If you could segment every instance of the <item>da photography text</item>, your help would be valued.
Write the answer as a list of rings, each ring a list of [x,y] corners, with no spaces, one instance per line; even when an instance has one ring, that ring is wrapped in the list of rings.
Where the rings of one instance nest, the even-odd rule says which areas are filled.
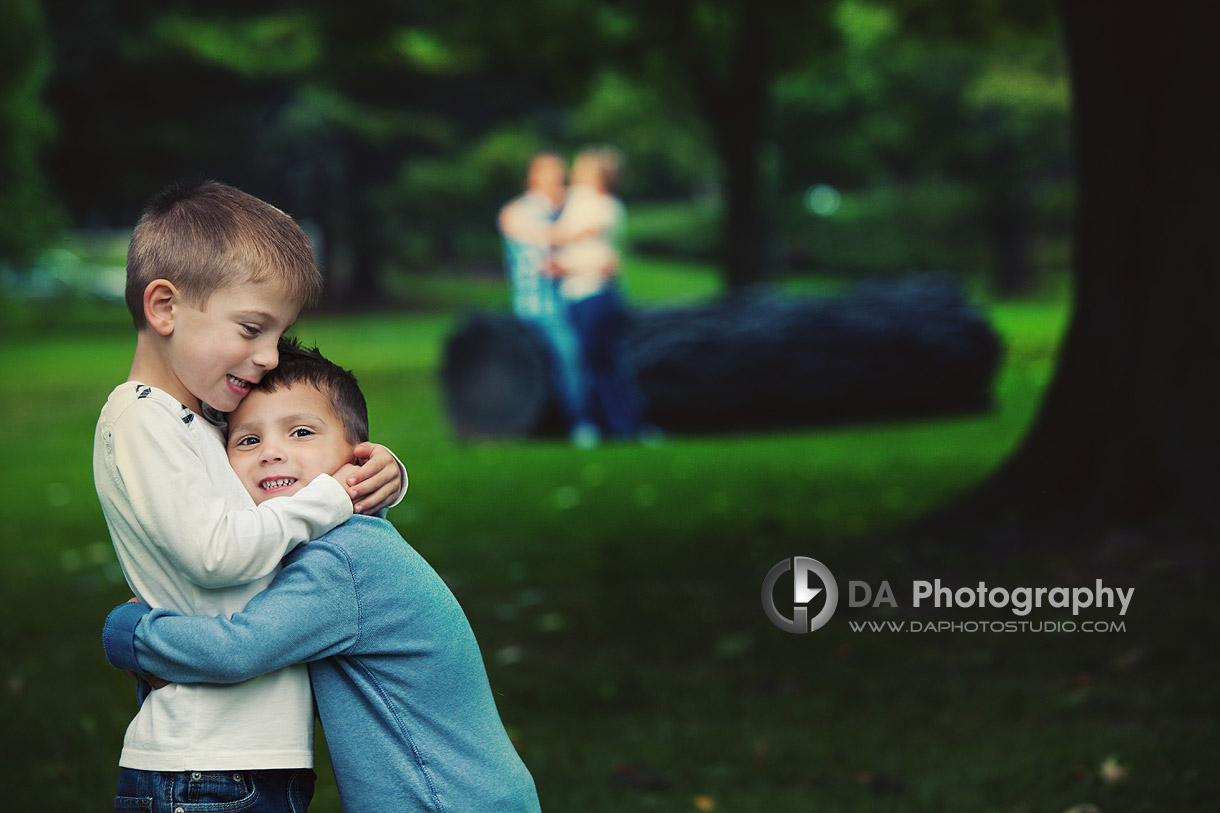
[[[1009,608],[1015,615],[1026,616],[1034,609],[1046,607],[1061,609],[1070,608],[1073,616],[1078,615],[1082,609],[1092,608],[1119,609],[1119,615],[1125,615],[1134,593],[1134,588],[1109,587],[1099,577],[1092,586],[1063,587],[989,587],[985,581],[979,581],[977,585],[954,588],[942,585],[940,578],[932,581],[916,580],[911,583],[910,607],[959,608]],[[848,581],[848,607],[900,607],[889,581],[882,581],[876,589],[866,581]]]
[[[1117,610],[1118,615],[1125,616],[1133,600],[1134,588],[1109,586],[1099,577],[1090,585],[1068,586],[991,586],[984,580],[968,586],[946,586],[940,579],[912,581],[896,590],[889,580],[874,582],[848,579],[844,598],[848,607],[930,609],[1006,609],[1016,616],[1027,616],[1036,609],[1069,610],[1074,617],[1087,609]],[[840,600],[839,584],[828,566],[811,557],[795,556],[776,563],[768,572],[762,583],[762,606],[767,618],[780,629],[799,635],[815,631],[831,621]],[[1011,622],[1013,628],[1002,631],[1032,631],[1027,621]],[[980,622],[977,631],[995,631],[995,623]],[[1075,631],[1075,622],[1065,622],[1060,631]],[[941,625],[934,623],[928,627],[939,630]]]

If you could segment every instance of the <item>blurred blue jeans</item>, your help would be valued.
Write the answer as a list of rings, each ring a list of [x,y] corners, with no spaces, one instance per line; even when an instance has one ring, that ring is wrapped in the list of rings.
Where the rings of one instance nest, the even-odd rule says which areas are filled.
[[[592,413],[601,419],[608,433],[613,437],[629,438],[638,436],[644,428],[642,421],[643,401],[636,384],[635,373],[627,353],[625,338],[628,316],[626,306],[615,286],[610,282],[597,294],[568,303],[570,318],[580,343],[591,393]]]
[[[121,768],[114,810],[118,813],[280,813],[305,813],[313,796],[316,776],[311,769],[200,771],[163,772]]]
[[[590,422],[587,406],[589,383],[586,375],[580,342],[564,308],[560,304],[555,312],[518,317],[533,328],[541,337],[549,355],[549,364],[553,385],[569,430]]]

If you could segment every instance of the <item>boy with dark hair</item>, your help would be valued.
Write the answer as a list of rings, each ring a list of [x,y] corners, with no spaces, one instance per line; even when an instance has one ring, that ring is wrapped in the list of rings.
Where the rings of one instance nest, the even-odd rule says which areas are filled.
[[[355,510],[378,511],[405,487],[405,473],[385,447],[363,444],[352,453],[366,462],[321,472],[292,499],[257,507],[230,468],[224,452],[223,413],[232,411],[278,360],[277,342],[304,304],[317,298],[322,284],[305,233],[283,212],[248,194],[214,181],[169,189],[151,202],[134,231],[129,249],[127,300],[138,335],[129,378],[111,393],[98,419],[94,448],[95,485],[122,570],[133,592],[150,605],[195,614],[232,614],[271,582],[286,551],[346,521]],[[291,667],[237,686],[182,685],[146,697],[126,733],[115,809],[188,812],[195,805],[243,803],[242,811],[299,810],[312,788],[312,702],[306,669]]]
[[[290,553],[272,584],[232,618],[183,615],[130,602],[115,609],[105,623],[106,654],[114,666],[175,681],[235,682],[306,660],[344,808],[349,813],[395,811],[537,811],[539,806],[533,781],[500,722],[475,637],[456,599],[436,573],[385,520],[356,515],[342,525]],[[281,362],[232,413],[227,447],[230,462],[254,500],[264,506],[296,492],[313,477],[349,460],[355,445],[367,437],[367,411],[355,378],[314,351],[281,344]]]

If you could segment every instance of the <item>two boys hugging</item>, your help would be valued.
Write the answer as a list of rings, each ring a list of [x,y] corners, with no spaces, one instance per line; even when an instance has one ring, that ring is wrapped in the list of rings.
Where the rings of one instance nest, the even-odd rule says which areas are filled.
[[[140,602],[121,605],[107,619],[104,635],[107,657],[118,668],[174,681],[145,695],[124,739],[115,809],[178,813],[207,810],[303,811],[313,793],[313,713],[316,700],[345,810],[538,810],[537,793],[498,716],[477,643],[461,608],[442,580],[378,513],[402,497],[406,474],[388,449],[368,443],[367,407],[354,375],[282,336],[322,287],[308,240],[291,218],[265,202],[223,184],[207,182],[164,192],[145,209],[129,247],[127,299],[138,333],[131,374],[110,396],[98,421],[94,453],[95,483],[123,572]]]

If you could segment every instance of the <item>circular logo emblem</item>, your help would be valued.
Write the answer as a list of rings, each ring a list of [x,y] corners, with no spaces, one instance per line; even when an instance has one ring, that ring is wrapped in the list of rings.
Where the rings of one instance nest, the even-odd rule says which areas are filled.
[[[809,557],[797,556],[778,563],[770,570],[764,580],[762,590],[762,603],[765,614],[780,629],[797,635],[814,631],[825,625],[833,615],[838,603],[838,591],[837,584],[830,570],[822,563]],[[793,572],[793,585],[790,605],[791,617],[787,616],[777,608],[775,598],[775,586],[780,577],[789,571]],[[808,604],[824,591],[825,602],[821,610],[810,621]]]

